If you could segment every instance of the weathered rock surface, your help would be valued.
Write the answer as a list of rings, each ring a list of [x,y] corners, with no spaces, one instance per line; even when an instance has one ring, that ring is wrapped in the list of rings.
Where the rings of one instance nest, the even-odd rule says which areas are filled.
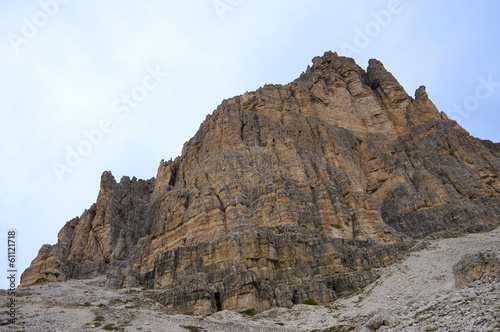
[[[458,289],[468,284],[481,279],[486,273],[493,273],[500,270],[500,261],[494,252],[489,251],[472,254],[467,254],[457,263],[453,266],[453,270],[455,279],[455,284]]]
[[[483,232],[450,238],[419,240],[402,259],[388,267],[376,269],[380,276],[378,280],[354,294],[324,305],[313,305],[297,304],[290,308],[275,307],[253,316],[228,310],[223,310],[208,316],[182,315],[152,300],[152,296],[163,290],[138,287],[115,289],[105,287],[107,277],[103,276],[91,279],[46,283],[16,289],[17,310],[15,323],[10,322],[11,317],[6,310],[0,311],[0,326],[4,326],[4,330],[38,332],[54,331],[69,332],[95,331],[104,328],[119,331],[162,331],[177,332],[194,331],[219,332],[246,331],[250,332],[275,331],[291,332],[364,331],[500,331],[500,272],[486,274],[482,279],[458,289],[454,285],[453,265],[467,254],[488,251],[500,256],[500,227],[490,232]],[[0,290],[0,301],[9,301],[8,291]]]
[[[270,85],[224,101],[201,125],[195,136],[185,144],[180,157],[160,164],[156,178],[145,181],[124,177],[118,184],[109,171],[103,174],[96,204],[61,228],[57,245],[44,247],[22,277],[21,286],[46,282],[106,275],[108,287],[144,286],[163,290],[156,298],[171,307],[186,312],[204,314],[226,309],[241,311],[248,309],[260,311],[276,306],[290,306],[310,298],[322,303],[349,294],[378,279],[371,268],[389,265],[412,240],[432,234],[446,236],[489,229],[500,222],[500,161],[497,146],[472,137],[456,123],[437,110],[421,86],[411,98],[378,60],[371,60],[366,72],[351,60],[329,52],[313,59],[313,66],[288,86]]]

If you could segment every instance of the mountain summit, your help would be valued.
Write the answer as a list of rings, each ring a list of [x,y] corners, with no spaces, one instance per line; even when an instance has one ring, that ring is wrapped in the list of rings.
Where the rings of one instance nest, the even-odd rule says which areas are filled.
[[[351,59],[327,52],[293,82],[286,85],[270,85],[224,101],[201,125],[196,135],[184,145],[181,156],[172,161],[161,161],[156,178],[146,180],[124,177],[117,183],[110,172],[103,172],[97,201],[79,217],[68,222],[59,232],[57,245],[43,245],[29,268],[22,275],[21,286],[106,275],[108,287],[128,287],[140,285],[158,290],[156,299],[168,306],[187,313],[207,314],[226,309],[240,311],[251,309],[262,311],[274,306],[288,306],[308,300],[324,303],[356,291],[379,278],[372,268],[390,265],[416,239],[431,235],[450,236],[489,229],[500,223],[500,144],[474,138],[434,106],[422,85],[412,98],[378,60],[371,59],[366,72]]]

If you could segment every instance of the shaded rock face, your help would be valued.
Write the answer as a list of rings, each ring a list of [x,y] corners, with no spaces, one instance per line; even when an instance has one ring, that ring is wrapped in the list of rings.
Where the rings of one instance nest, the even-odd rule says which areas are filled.
[[[444,236],[484,230],[497,225],[500,215],[500,162],[497,145],[472,137],[456,123],[437,110],[421,86],[411,98],[378,60],[371,60],[366,72],[350,59],[329,52],[313,59],[313,65],[296,80],[288,85],[270,85],[224,101],[201,125],[195,136],[185,144],[180,157],[160,164],[156,178],[147,181],[124,178],[117,184],[110,172],[103,173],[97,204],[64,226],[55,246],[44,246],[22,277],[21,286],[50,281],[63,281],[69,278],[86,278],[105,273],[110,287],[146,286],[165,290],[156,296],[162,303],[185,312],[205,314],[223,309],[240,310],[264,310],[273,306],[290,306],[308,299],[327,302],[366,286],[378,277],[370,268],[385,266],[394,261],[411,240],[433,234]]]

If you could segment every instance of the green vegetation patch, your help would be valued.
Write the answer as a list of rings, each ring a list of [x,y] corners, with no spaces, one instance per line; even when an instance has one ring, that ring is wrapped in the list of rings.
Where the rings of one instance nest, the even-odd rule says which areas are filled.
[[[120,328],[114,326],[114,324],[109,324],[105,325],[102,329],[107,331],[111,331],[120,330]]]
[[[255,309],[248,309],[244,311],[243,314],[247,315],[248,316],[255,316],[257,313]]]
[[[318,305],[318,303],[313,299],[308,299],[304,301],[303,300],[302,304],[311,305]]]
[[[192,332],[198,332],[207,331],[203,328],[194,326],[181,326],[181,327],[186,329]]]

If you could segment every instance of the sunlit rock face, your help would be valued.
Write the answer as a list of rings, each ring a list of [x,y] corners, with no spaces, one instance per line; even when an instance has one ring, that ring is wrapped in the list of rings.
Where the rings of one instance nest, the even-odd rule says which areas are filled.
[[[351,59],[329,52],[313,59],[313,65],[289,85],[270,85],[224,101],[201,125],[195,136],[185,144],[181,156],[167,162],[161,161],[156,178],[144,181],[125,177],[117,183],[110,172],[103,172],[97,203],[62,228],[56,246],[45,245],[22,277],[22,286],[52,281],[93,277],[104,274],[110,287],[142,286],[164,290],[156,296],[161,303],[187,313],[206,314],[225,309],[243,311],[247,309],[264,310],[274,306],[289,306],[310,299],[323,303],[354,292],[379,278],[372,268],[390,265],[414,239],[429,235],[448,236],[484,230],[498,224],[500,217],[500,150],[497,144],[472,137],[454,121],[438,111],[422,85],[412,98],[378,60],[370,60],[366,72]]]

